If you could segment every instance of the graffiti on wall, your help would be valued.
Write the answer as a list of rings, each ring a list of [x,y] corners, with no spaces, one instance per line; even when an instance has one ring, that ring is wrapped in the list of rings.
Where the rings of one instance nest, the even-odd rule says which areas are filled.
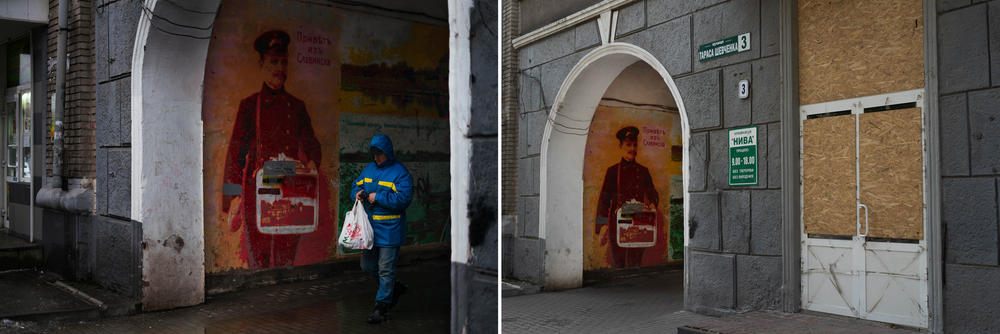
[[[680,201],[675,183],[681,182],[681,161],[673,159],[672,152],[681,145],[680,121],[678,114],[658,110],[602,105],[597,108],[588,136],[584,164],[584,270],[648,266],[667,263],[673,258],[667,244],[672,244],[671,221],[681,221],[671,218],[672,202]]]
[[[333,7],[298,2],[257,0],[253,1],[224,1],[216,20],[206,66],[203,107],[205,162],[206,270],[211,273],[235,269],[255,269],[312,264],[339,257],[335,237],[343,208],[341,180],[351,181],[371,158],[352,149],[376,133],[387,133],[398,143],[425,140],[424,132],[403,131],[402,127],[418,124],[433,128],[446,121],[447,106],[439,104],[439,99],[447,100],[447,74],[437,61],[447,58],[447,28],[369,14],[346,12]],[[428,236],[432,230],[440,231],[446,221],[435,216],[441,209],[432,204],[424,205],[432,218],[414,230],[412,245],[442,241]],[[440,157],[396,155],[411,171]],[[428,48],[416,56],[397,51],[420,43],[441,48]],[[425,180],[448,185],[448,175],[425,173]],[[441,189],[427,190],[421,200],[434,203],[432,196],[441,196]],[[447,145],[443,145],[444,169],[434,165],[432,169],[447,171]],[[385,79],[359,84],[367,75]],[[416,67],[411,64],[427,64],[426,58],[436,59],[432,65]],[[377,124],[378,132],[371,129],[356,124]],[[447,143],[447,126],[442,130]]]

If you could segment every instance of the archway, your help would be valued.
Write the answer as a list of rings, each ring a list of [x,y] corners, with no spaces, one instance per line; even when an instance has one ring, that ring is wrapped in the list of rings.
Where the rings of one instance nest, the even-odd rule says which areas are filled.
[[[182,0],[163,1],[147,0],[137,29],[132,60],[131,87],[131,139],[131,219],[142,223],[142,310],[156,310],[199,304],[204,301],[204,225],[203,166],[202,87],[210,35],[220,1]]]
[[[683,258],[683,189],[681,123],[674,98],[660,75],[646,63],[639,61],[624,69],[610,85],[602,97],[588,130],[583,173],[584,193],[583,243],[585,284],[642,270],[678,266]]]
[[[583,253],[582,226],[584,205],[582,196],[565,196],[565,194],[582,194],[584,190],[583,183],[583,169],[588,127],[601,100],[611,83],[628,67],[638,62],[645,62],[660,76],[674,97],[680,117],[683,147],[682,170],[688,171],[688,144],[690,133],[685,108],[678,89],[671,76],[660,62],[648,52],[636,46],[625,43],[608,43],[586,54],[571,71],[563,83],[553,103],[553,110],[549,113],[542,139],[540,166],[540,194],[539,225],[540,237],[546,240],[544,264],[544,283],[546,289],[564,289],[582,286],[583,268]],[[687,246],[687,204],[685,204],[684,233]],[[683,181],[685,197],[688,181],[688,173],[684,173]]]

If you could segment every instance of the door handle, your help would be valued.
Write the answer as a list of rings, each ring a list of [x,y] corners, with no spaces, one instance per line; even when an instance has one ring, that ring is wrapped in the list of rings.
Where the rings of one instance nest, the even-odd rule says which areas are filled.
[[[859,203],[858,204],[857,210],[864,209],[865,234],[860,233],[861,224],[860,223],[860,216],[856,224],[856,233],[858,236],[865,237],[869,234],[869,210],[867,206],[863,204]]]

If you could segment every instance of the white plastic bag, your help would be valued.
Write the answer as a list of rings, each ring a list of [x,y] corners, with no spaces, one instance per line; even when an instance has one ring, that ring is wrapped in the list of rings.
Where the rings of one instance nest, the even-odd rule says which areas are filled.
[[[367,249],[371,249],[373,245],[373,231],[362,203],[357,199],[352,210],[346,213],[343,228],[338,239],[340,245],[346,248],[360,250]]]

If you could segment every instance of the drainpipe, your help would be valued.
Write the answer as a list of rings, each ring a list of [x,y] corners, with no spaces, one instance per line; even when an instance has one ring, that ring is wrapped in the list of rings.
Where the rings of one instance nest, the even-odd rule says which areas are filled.
[[[67,19],[68,5],[68,0],[58,0],[58,24],[57,47],[56,79],[55,90],[56,100],[53,106],[53,117],[54,127],[53,136],[54,140],[53,145],[52,176],[49,182],[49,187],[58,189],[62,189],[62,163],[63,141],[63,120],[65,100],[65,92],[67,63],[66,54],[67,50],[66,41],[66,37],[68,29]]]
[[[68,0],[58,0],[58,25],[56,67],[55,102],[52,107],[53,111],[53,123],[52,176],[48,178],[45,186],[40,189],[36,199],[36,204],[42,207],[67,211],[77,213],[94,213],[96,205],[96,195],[92,189],[84,189],[85,182],[73,182],[71,189],[67,191],[63,189],[63,122],[65,99],[67,60],[67,54],[66,37],[68,29],[67,19],[68,13]]]

